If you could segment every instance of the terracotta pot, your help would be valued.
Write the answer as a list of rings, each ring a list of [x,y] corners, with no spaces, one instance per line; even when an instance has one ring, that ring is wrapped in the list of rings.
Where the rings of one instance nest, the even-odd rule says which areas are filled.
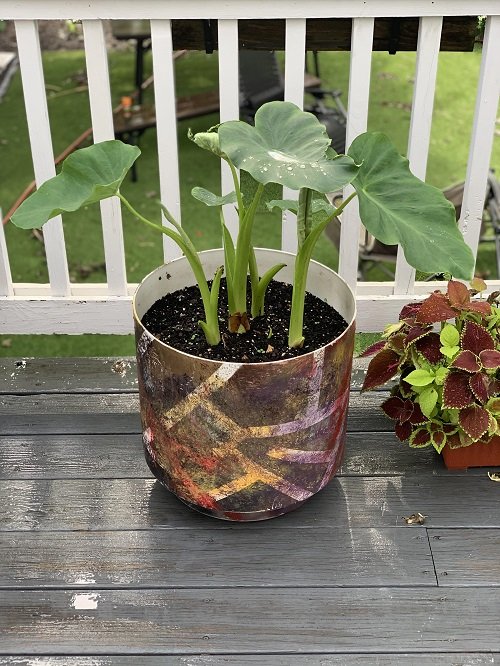
[[[500,466],[500,436],[494,435],[488,443],[476,443],[466,447],[452,449],[446,444],[442,451],[442,455],[446,467],[451,470],[462,470],[471,467],[491,467]]]
[[[334,341],[316,351],[291,359],[257,364],[213,361],[183,353],[161,342],[142,326],[141,319],[152,304],[167,293],[196,283],[185,258],[181,257],[154,271],[140,284],[134,298],[134,307],[141,415],[146,459],[154,475],[183,502],[202,512],[219,518],[242,521],[267,519],[285,513],[297,507],[325,486],[340,465],[344,446],[355,328],[355,300],[349,287],[335,272],[313,261],[309,273],[308,290],[333,305],[348,322],[348,329]],[[284,282],[292,282],[294,255],[273,250],[256,250],[260,272],[280,262],[288,263],[278,276]],[[222,249],[199,253],[207,275],[212,275],[223,262]]]

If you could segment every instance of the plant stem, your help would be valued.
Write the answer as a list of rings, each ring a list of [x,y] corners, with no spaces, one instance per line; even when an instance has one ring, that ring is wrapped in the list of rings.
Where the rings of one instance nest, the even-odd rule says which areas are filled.
[[[251,244],[251,236],[254,219],[257,208],[264,189],[264,185],[259,184],[251,204],[246,211],[244,216],[241,220],[236,244],[234,274],[233,279],[233,294],[235,311],[229,314],[242,314],[246,312],[246,295],[247,277]]]
[[[138,212],[119,191],[117,195],[126,208],[139,220],[157,231],[166,235],[174,241],[185,255],[192,269],[199,288],[203,303],[206,321],[202,327],[208,344],[212,346],[219,344],[220,340],[220,335],[217,312],[217,303],[213,304],[210,291],[204,271],[197,253],[191,243],[186,241],[181,234],[166,227],[151,221]]]
[[[316,226],[309,234],[297,254],[295,262],[294,275],[289,331],[288,344],[290,348],[302,347],[304,340],[303,332],[304,304],[308,269],[314,247],[324,229],[333,219],[339,215],[352,199],[357,195],[354,191],[328,218]]]
[[[297,219],[297,228],[298,248],[300,249],[311,230],[311,221],[310,210],[312,199],[312,190],[308,188],[301,188],[299,192]]]

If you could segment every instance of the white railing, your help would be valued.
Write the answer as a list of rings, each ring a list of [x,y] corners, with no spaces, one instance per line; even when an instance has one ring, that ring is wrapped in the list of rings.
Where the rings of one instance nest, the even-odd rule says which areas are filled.
[[[0,0],[0,19],[15,19],[21,71],[34,170],[38,186],[54,174],[54,160],[37,26],[37,19],[81,19],[83,23],[91,114],[95,141],[113,138],[113,120],[103,19],[151,19],[151,26],[161,199],[175,213],[180,214],[180,191],[178,169],[171,20],[208,18],[218,21],[220,112],[221,121],[238,116],[238,19],[286,19],[285,62],[285,98],[302,105],[304,53],[307,18],[352,18],[352,32],[346,145],[367,126],[374,19],[378,17],[420,17],[417,59],[407,156],[414,174],[425,179],[431,128],[435,84],[443,16],[486,15],[486,25],[460,226],[471,249],[477,253],[483,206],[500,92],[500,0],[300,0],[230,0],[122,0],[116,3],[111,0],[27,0],[20,2]],[[101,206],[107,283],[89,285],[70,283],[61,219],[55,218],[43,228],[50,284],[12,283],[4,234],[0,230],[0,333],[126,333],[131,331],[130,296],[135,286],[127,283],[120,209],[117,201],[105,201]],[[339,272],[356,289],[359,305],[358,330],[380,330],[387,321],[396,318],[402,303],[428,292],[434,285],[414,282],[414,273],[399,252],[394,282],[356,284],[359,224],[356,207],[351,205],[343,216]],[[293,225],[283,223],[282,248],[294,249]],[[164,256],[166,261],[178,255],[178,249],[165,237]],[[231,187],[228,173],[222,170],[222,191]]]

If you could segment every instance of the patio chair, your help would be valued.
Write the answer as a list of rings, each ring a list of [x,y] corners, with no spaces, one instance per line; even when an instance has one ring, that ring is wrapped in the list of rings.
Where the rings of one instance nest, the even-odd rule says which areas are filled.
[[[240,118],[252,122],[257,109],[263,104],[270,101],[284,99],[284,82],[275,53],[270,51],[250,50],[240,50],[239,54],[240,70]],[[329,90],[322,88],[316,64],[316,74],[305,71],[304,91],[313,97],[313,102],[304,108],[315,115],[325,125],[328,134],[332,141],[332,147],[339,153],[344,152],[345,146],[346,120],[346,111],[340,99],[341,91],[337,90]],[[326,104],[326,100],[333,102],[333,107]]]
[[[395,266],[397,257],[397,245],[385,245],[377,240],[363,228],[360,235],[359,248],[359,280],[366,280],[366,270],[376,264],[380,270],[386,274],[390,279],[394,279]],[[480,242],[495,242],[497,274],[500,277],[500,181],[496,178],[494,170],[490,169],[488,177],[483,213],[483,220],[481,229]],[[447,199],[454,205],[457,222],[460,217],[465,183],[461,182],[448,187],[443,192]],[[340,223],[335,221],[327,227],[326,234],[336,247],[340,248]],[[341,195],[338,193],[330,198],[338,205]],[[487,229],[490,224],[492,229]]]

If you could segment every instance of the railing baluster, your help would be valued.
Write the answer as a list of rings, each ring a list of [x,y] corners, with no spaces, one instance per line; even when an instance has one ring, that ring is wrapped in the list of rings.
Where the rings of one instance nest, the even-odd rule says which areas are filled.
[[[14,292],[7,248],[4,230],[4,226],[2,222],[2,212],[0,208],[0,296],[13,296]]]
[[[175,77],[171,24],[170,20],[151,20],[152,49],[153,59],[155,100],[161,200],[177,221],[181,221],[180,191],[176,112]],[[177,245],[168,237],[163,235],[164,258],[166,262],[182,254]]]
[[[374,18],[353,18],[351,45],[351,50],[346,141],[346,151],[356,136],[366,131],[367,125],[369,97]],[[354,290],[356,286],[358,262],[358,248],[361,225],[356,197],[342,214],[341,239],[339,258],[339,273]],[[344,190],[344,199],[354,190],[348,185]]]
[[[15,22],[18,49],[27,120],[36,182],[38,186],[55,175],[54,157],[48,111],[37,21],[22,20]],[[70,294],[70,285],[61,215],[57,216],[45,224],[43,228],[44,244],[52,296],[62,296]]]
[[[429,148],[437,70],[443,17],[425,17],[420,19],[417,53],[416,69],[408,147],[408,156],[411,172],[421,179],[425,180]],[[399,294],[413,293],[415,271],[406,261],[401,247],[399,247],[396,267],[394,293]]]
[[[107,52],[102,20],[86,20],[82,22],[84,31],[85,49],[90,106],[94,139],[94,143],[114,139],[113,117]],[[125,295],[127,291],[127,283],[121,211],[118,198],[114,197],[100,202],[102,221],[104,249],[108,287],[110,295]]]
[[[285,100],[292,102],[303,109],[304,91],[304,78],[306,31],[306,18],[302,19],[286,19],[285,46]],[[291,252],[295,252],[297,247],[297,237],[295,229],[295,216],[289,211],[285,211],[282,216],[282,249]],[[298,198],[296,193],[284,186],[283,191],[283,198],[288,199]]]
[[[487,17],[482,58],[476,102],[473,129],[461,212],[460,225],[465,241],[469,244],[476,258],[479,240],[484,202],[499,100],[500,88],[500,15]]]
[[[220,123],[229,120],[235,120],[239,118],[239,69],[238,46],[238,21],[232,19],[218,20],[219,75],[220,111]],[[238,218],[233,204],[224,206],[224,213],[226,224],[231,235],[235,240],[238,230]],[[229,166],[223,161],[221,167],[221,179],[222,193],[226,194],[234,190],[234,185]]]

